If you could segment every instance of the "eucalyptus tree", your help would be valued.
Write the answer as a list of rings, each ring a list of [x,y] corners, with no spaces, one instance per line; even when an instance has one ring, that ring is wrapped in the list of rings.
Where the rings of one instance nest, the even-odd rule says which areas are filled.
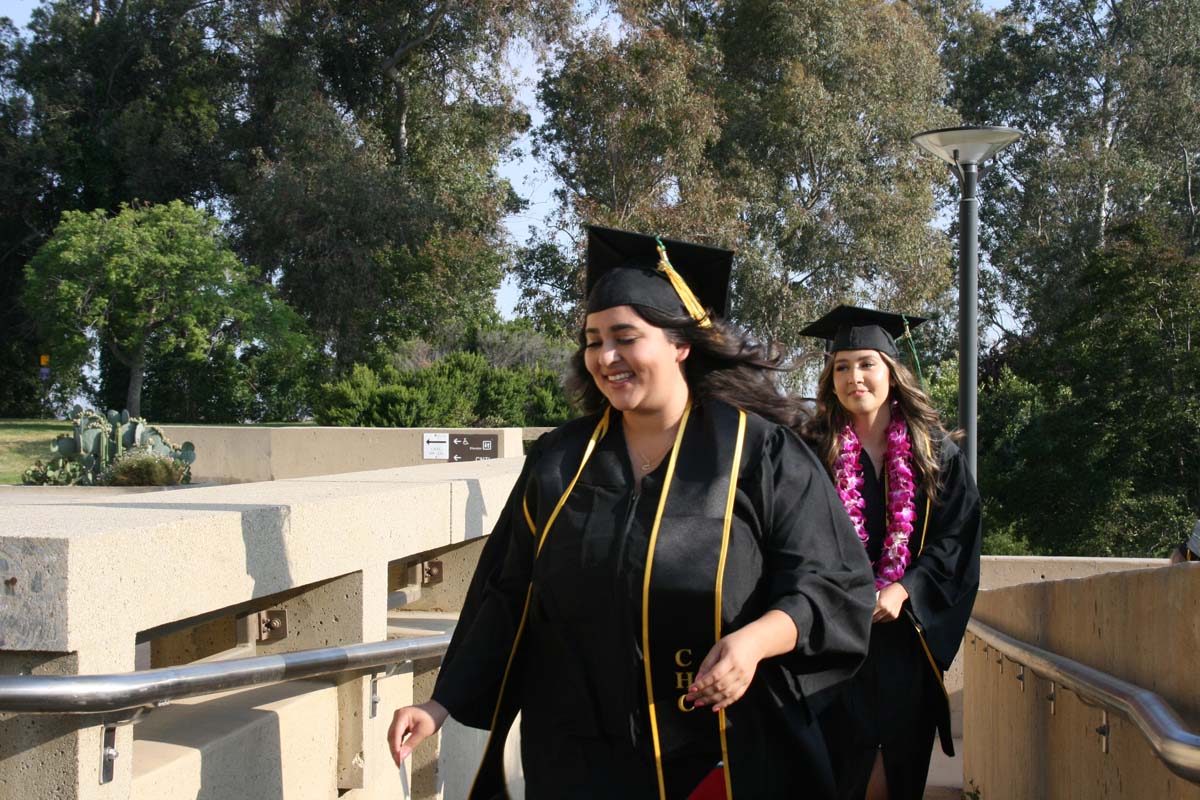
[[[998,280],[991,282],[1017,323],[1034,326],[1055,321],[1094,249],[1106,246],[1109,229],[1145,215],[1156,216],[1181,236],[1191,250],[1200,244],[1196,184],[1200,137],[1200,14],[1190,0],[1015,0],[991,20],[973,16],[974,29],[958,37],[953,58],[946,61],[954,89],[949,99],[968,121],[1013,125],[1028,134],[1005,154],[1002,167],[984,179],[990,213],[983,222]]]
[[[34,145],[28,135],[32,112],[28,97],[15,82],[15,73],[23,46],[16,30],[7,20],[0,20],[0,417],[36,416],[42,411],[37,369],[39,362],[33,327],[23,307],[16,300],[22,286],[24,265],[39,243],[39,232],[48,226],[44,211],[37,200],[49,189],[47,178],[38,168]]]
[[[635,227],[739,249],[734,316],[760,334],[794,350],[804,345],[797,331],[827,305],[845,299],[924,310],[939,304],[953,276],[945,237],[932,229],[935,183],[944,179],[938,167],[919,158],[907,138],[912,132],[954,120],[941,101],[945,91],[935,40],[920,17],[904,5],[849,0],[744,1],[723,3],[617,3],[626,25],[625,36],[615,43],[597,35],[565,49],[539,89],[547,120],[537,133],[537,145],[562,182],[556,225],[572,233],[583,220]],[[526,307],[547,306],[547,299],[577,285],[548,269],[571,270],[572,254],[547,259],[546,241],[533,242],[521,266]]]

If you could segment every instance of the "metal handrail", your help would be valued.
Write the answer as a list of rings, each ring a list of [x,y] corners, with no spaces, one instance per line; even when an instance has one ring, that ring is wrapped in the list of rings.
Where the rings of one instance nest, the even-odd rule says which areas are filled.
[[[317,649],[116,674],[65,676],[0,676],[0,711],[33,714],[90,714],[161,706],[173,700],[219,692],[240,687],[307,678],[344,672],[377,669],[417,659],[436,657],[445,653],[452,633],[438,635]]]
[[[1170,705],[1155,693],[1063,656],[1047,651],[1003,633],[972,618],[967,630],[991,648],[1059,687],[1068,689],[1077,695],[1107,709],[1121,713],[1136,725],[1161,761],[1174,773],[1194,783],[1200,783],[1200,736],[1190,730]]]

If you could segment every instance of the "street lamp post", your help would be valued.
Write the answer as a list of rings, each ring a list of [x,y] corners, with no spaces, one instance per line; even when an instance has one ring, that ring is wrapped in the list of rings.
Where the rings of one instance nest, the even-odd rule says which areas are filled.
[[[912,141],[926,151],[947,163],[959,181],[961,192],[959,206],[959,386],[958,409],[959,423],[966,435],[964,447],[972,477],[976,475],[977,451],[978,298],[978,207],[977,188],[984,161],[1021,137],[1022,133],[1016,129],[996,126],[971,126],[927,131],[912,137]]]

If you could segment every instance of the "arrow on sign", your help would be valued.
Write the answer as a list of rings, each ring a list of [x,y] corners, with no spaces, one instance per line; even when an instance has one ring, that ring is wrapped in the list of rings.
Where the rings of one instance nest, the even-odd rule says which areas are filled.
[[[453,455],[453,460],[457,462],[462,460],[462,459],[461,455],[457,454]]]

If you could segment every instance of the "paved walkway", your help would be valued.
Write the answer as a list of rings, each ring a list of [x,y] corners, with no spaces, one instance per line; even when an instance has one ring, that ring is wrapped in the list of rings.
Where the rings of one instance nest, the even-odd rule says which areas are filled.
[[[963,739],[954,739],[954,746],[956,756],[952,758],[945,755],[936,741],[931,760],[924,800],[959,800],[962,796],[963,774]]]

